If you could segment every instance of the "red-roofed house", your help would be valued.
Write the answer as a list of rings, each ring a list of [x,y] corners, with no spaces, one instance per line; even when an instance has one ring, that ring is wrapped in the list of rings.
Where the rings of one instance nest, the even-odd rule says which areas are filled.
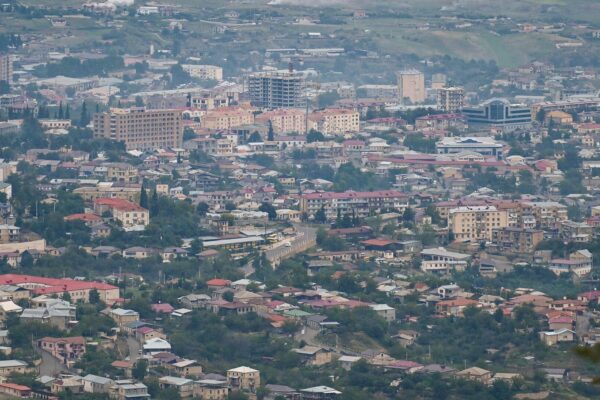
[[[149,211],[135,203],[123,199],[115,198],[99,198],[94,201],[94,210],[97,214],[101,215],[106,212],[109,212],[115,220],[120,222],[125,229],[141,226],[145,226],[149,224]]]
[[[77,214],[72,214],[64,217],[65,222],[66,221],[80,221],[84,222],[88,226],[92,224],[102,222],[102,218],[99,216],[95,214],[89,213],[79,213]]]
[[[160,303],[158,304],[152,304],[151,308],[153,312],[158,313],[162,313],[169,314],[173,312],[174,311],[174,307],[167,303]]]
[[[438,314],[445,315],[462,316],[464,309],[470,306],[474,307],[478,307],[480,306],[478,302],[474,300],[467,299],[461,298],[456,299],[441,301],[436,304],[436,311]]]
[[[584,301],[588,303],[598,302],[600,298],[600,290],[591,290],[593,291],[584,292],[579,294],[578,296],[578,300],[580,300]]]
[[[206,282],[209,289],[217,289],[230,286],[232,282],[231,281],[226,279],[215,278]]]
[[[98,292],[101,301],[110,304],[119,297],[119,288],[115,286],[99,282],[83,281],[68,279],[61,279],[15,274],[5,274],[0,276],[0,285],[14,285],[22,287],[29,290],[36,295],[56,295],[61,296],[65,293],[69,293],[72,302],[82,301],[89,302],[89,292],[94,289]]]
[[[31,393],[31,389],[27,386],[11,383],[6,382],[4,383],[0,383],[0,394],[6,395],[12,398],[30,398]]]

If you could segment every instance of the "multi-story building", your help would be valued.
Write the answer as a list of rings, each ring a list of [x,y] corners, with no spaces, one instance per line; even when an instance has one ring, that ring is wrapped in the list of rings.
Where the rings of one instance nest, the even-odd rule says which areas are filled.
[[[135,203],[120,199],[112,198],[99,198],[94,201],[94,209],[96,213],[100,215],[106,212],[110,212],[115,220],[120,222],[122,226],[125,230],[132,229],[139,227],[144,227],[149,224],[149,211]]]
[[[377,211],[386,210],[396,210],[403,211],[408,205],[408,195],[402,192],[391,190],[384,191],[364,192],[355,192],[351,191],[339,193],[335,192],[321,192],[306,194],[302,195],[300,199],[300,210],[308,215],[308,217],[314,217],[319,210],[323,209],[328,220],[332,220],[336,218],[339,212],[342,216],[347,214],[362,218],[366,217]]]
[[[499,251],[503,252],[518,253],[530,253],[534,251],[539,243],[544,239],[544,233],[542,230],[518,228],[514,227],[506,227],[504,228],[496,228],[492,230],[492,243],[497,246]]]
[[[432,115],[428,115],[417,118],[415,122],[415,128],[418,130],[446,130],[450,128],[455,128],[463,131],[466,127],[466,122],[463,115],[459,114],[434,114]]]
[[[121,199],[133,202],[138,202],[141,194],[141,185],[127,186],[111,186],[99,185],[97,186],[92,186],[88,187],[86,186],[74,189],[74,193],[82,197],[87,202],[92,202],[100,198],[108,198]]]
[[[504,228],[508,226],[508,218],[507,211],[503,210],[499,210],[494,206],[464,206],[449,210],[448,223],[449,230],[453,233],[456,240],[460,241],[483,242],[492,240],[492,233],[494,228]]]
[[[399,89],[397,85],[385,85],[369,84],[358,86],[359,91],[364,92],[360,97],[381,99],[387,98],[396,99],[399,97]]]
[[[397,73],[398,90],[401,100],[408,99],[411,103],[415,104],[424,102],[426,97],[424,73],[416,70],[405,70]]]
[[[258,387],[260,387],[260,371],[244,366],[242,366],[237,368],[231,369],[227,371],[227,379],[229,384],[232,389],[237,390],[245,390],[251,392],[255,392]]]
[[[204,379],[202,380],[196,381],[196,384],[194,388],[194,397],[196,397],[207,400],[227,400],[229,392],[229,387],[227,382],[213,379]]]
[[[89,294],[93,289],[99,294],[100,300],[108,304],[112,304],[115,300],[119,298],[119,288],[115,286],[99,282],[85,281],[81,281],[69,279],[58,279],[27,275],[11,274],[0,275],[0,285],[15,285],[27,289],[32,293],[37,296],[45,295],[62,297],[67,292],[74,303],[80,301],[89,302]]]
[[[130,183],[137,182],[138,178],[138,169],[134,165],[127,163],[110,163],[106,165],[107,179],[114,182],[119,182]]]
[[[442,273],[447,273],[453,270],[461,271],[467,267],[471,256],[467,254],[452,252],[441,247],[439,248],[431,248],[422,250],[420,254],[422,259],[421,266],[421,270],[425,272]]]
[[[3,53],[5,54],[0,54],[0,81],[5,81],[10,84],[14,80],[12,79],[13,73],[13,68],[11,56],[7,53]]]
[[[119,380],[114,382],[114,384],[109,390],[109,398],[116,400],[135,400],[150,399],[150,394],[148,394],[148,390],[147,386],[140,382],[135,382],[132,380]]]
[[[204,116],[201,119],[202,128],[217,130],[226,130],[237,127],[254,123],[254,118],[253,109],[242,107],[228,107],[226,108],[221,108],[210,111]]]
[[[586,223],[582,222],[578,222],[567,220],[561,222],[559,227],[560,231],[560,236],[561,240],[571,242],[585,243],[590,242],[593,238],[594,228]]]
[[[565,205],[552,201],[543,201],[541,202],[527,202],[523,203],[523,207],[533,215],[536,221],[536,227],[540,229],[558,229],[562,221],[566,221],[568,218],[568,209]]]
[[[293,108],[302,107],[305,102],[301,95],[303,86],[303,80],[302,76],[293,72],[280,73],[282,72],[261,72],[249,76],[248,81],[248,89],[251,102],[254,106],[273,109],[278,108]]]
[[[278,134],[293,133],[304,133],[307,127],[306,122],[306,111],[301,109],[293,109],[283,109],[268,111],[259,115],[255,119],[256,122],[265,124],[270,121],[274,132]]]
[[[16,226],[4,224],[0,224],[0,243],[6,243],[19,242],[21,238],[20,228]]]
[[[68,365],[80,359],[86,353],[85,340],[82,336],[76,337],[67,337],[61,338],[45,337],[38,340],[38,347],[47,352],[59,360],[64,364]]]
[[[479,107],[463,108],[462,112],[466,116],[469,126],[476,128],[481,127],[490,127],[501,128],[505,130],[526,129],[531,126],[532,116],[530,108],[524,105],[515,104],[511,104],[508,100],[496,98],[482,103]]]
[[[460,87],[450,87],[438,89],[437,94],[437,105],[439,110],[442,110],[448,113],[454,113],[459,112],[463,109],[464,93],[464,89]]]
[[[326,135],[338,135],[348,133],[355,133],[359,131],[360,127],[360,114],[356,111],[345,109],[326,109],[321,111],[313,112],[309,117],[308,125],[309,129],[314,129],[321,132]]]
[[[128,150],[151,150],[162,148],[182,147],[183,138],[183,123],[181,110],[151,110],[141,108],[118,109],[114,108],[107,112],[94,114],[94,136],[123,142]]]
[[[503,144],[498,142],[492,137],[457,137],[445,137],[436,143],[436,150],[438,154],[453,154],[467,152],[475,152],[480,154],[483,156],[491,156],[499,159],[503,159]]]
[[[223,70],[221,67],[212,65],[203,65],[187,64],[183,64],[181,68],[191,76],[191,77],[196,78],[203,80],[210,80],[223,81]]]

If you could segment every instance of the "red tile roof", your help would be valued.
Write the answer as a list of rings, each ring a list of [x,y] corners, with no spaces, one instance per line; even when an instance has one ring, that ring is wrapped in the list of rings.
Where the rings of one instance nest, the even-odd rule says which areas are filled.
[[[231,283],[231,281],[226,279],[222,279],[216,278],[214,279],[212,279],[206,282],[208,286],[212,286],[223,287],[229,286]]]

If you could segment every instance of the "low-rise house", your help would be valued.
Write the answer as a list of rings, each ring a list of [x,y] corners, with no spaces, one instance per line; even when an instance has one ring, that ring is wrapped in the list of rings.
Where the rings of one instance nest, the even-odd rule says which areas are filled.
[[[549,331],[539,332],[540,338],[545,345],[552,346],[561,343],[567,342],[570,343],[574,341],[576,336],[575,332],[569,329],[562,329],[559,331]]]
[[[114,382],[112,379],[104,377],[91,374],[87,374],[83,379],[83,388],[84,392],[91,393],[107,393]]]
[[[354,356],[344,355],[340,357],[339,357],[337,361],[341,366],[344,369],[348,371],[359,361],[363,359],[363,358],[359,356]]]
[[[113,386],[110,388],[109,393],[110,398],[116,400],[136,400],[149,399],[150,397],[147,386],[142,383],[137,383],[132,380],[121,380],[115,381]]]
[[[202,366],[195,360],[182,359],[175,362],[166,366],[169,369],[175,372],[178,376],[185,377],[200,377],[202,374]]]
[[[482,368],[476,367],[471,367],[456,373],[457,377],[476,381],[486,385],[490,384],[492,377],[492,372]]]
[[[406,347],[410,346],[414,344],[419,335],[420,334],[416,331],[412,330],[401,330],[395,335],[391,337],[395,339],[396,339],[402,347]]]
[[[7,382],[3,382],[5,383],[0,383],[0,395],[10,396],[9,398],[31,398],[32,389],[28,386]]]
[[[396,320],[395,308],[392,307],[386,304],[373,304],[368,306],[378,315],[384,319],[388,322],[392,322]]]
[[[456,299],[448,300],[441,301],[436,304],[436,311],[438,314],[450,316],[462,316],[465,308],[470,307],[478,307],[480,306],[478,302],[474,300],[467,299],[461,298]]]
[[[26,362],[19,360],[0,360],[0,375],[5,377],[10,375],[14,373],[23,374],[29,371],[28,365]]]
[[[194,396],[202,399],[213,400],[225,400],[228,398],[229,390],[229,384],[225,381],[214,379],[208,379],[204,379],[195,381]]]
[[[301,391],[302,400],[331,400],[337,398],[343,393],[339,391],[330,387],[324,386],[318,386],[299,390]]]
[[[111,309],[107,314],[116,322],[119,327],[122,327],[127,324],[131,322],[138,321],[140,317],[138,312],[131,310],[119,308],[115,309]]]
[[[207,303],[211,300],[211,297],[205,294],[191,294],[178,298],[179,302],[184,306],[191,309],[205,308]]]
[[[12,301],[13,300],[7,300],[9,301],[4,301],[0,302],[0,321],[4,321],[7,318],[8,314],[20,313],[23,309]]]
[[[164,352],[171,352],[171,346],[169,342],[159,337],[148,340],[142,347],[143,354],[152,354]]]
[[[176,389],[182,399],[188,398],[194,396],[194,381],[190,379],[185,378],[168,376],[163,377],[159,378],[159,388],[164,389],[172,388]]]
[[[292,349],[292,351],[299,355],[304,363],[307,365],[317,366],[329,363],[332,361],[332,352],[329,350],[324,348],[313,346],[304,346],[304,347]]]

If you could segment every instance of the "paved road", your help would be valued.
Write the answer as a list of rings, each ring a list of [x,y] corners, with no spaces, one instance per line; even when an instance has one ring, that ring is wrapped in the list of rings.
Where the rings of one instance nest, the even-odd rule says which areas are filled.
[[[126,339],[129,351],[129,361],[134,362],[139,358],[139,351],[141,347],[138,341],[133,338],[128,336],[127,339]]]
[[[41,362],[39,366],[39,375],[54,376],[62,372],[69,372],[68,368],[62,363],[57,359],[51,355],[47,352],[35,347],[37,352],[41,357]]]
[[[316,244],[316,235],[317,229],[315,228],[303,225],[295,225],[297,232],[297,236],[289,241],[292,246],[280,246],[276,248],[267,250],[266,253],[267,259],[276,265],[284,258],[292,256],[309,248]]]

